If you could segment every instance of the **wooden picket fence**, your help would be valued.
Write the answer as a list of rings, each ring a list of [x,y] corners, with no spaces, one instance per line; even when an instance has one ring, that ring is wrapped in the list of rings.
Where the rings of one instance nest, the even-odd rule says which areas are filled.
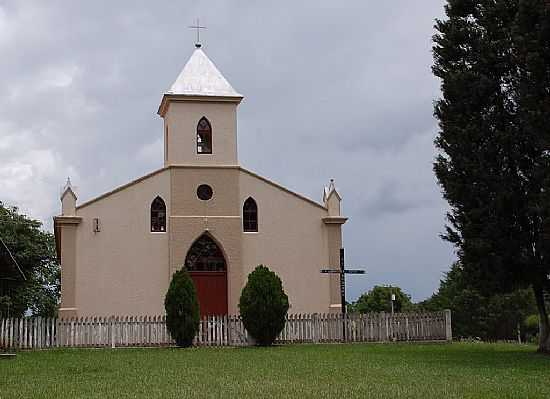
[[[136,347],[169,346],[175,344],[167,330],[165,316],[118,317],[91,317],[60,319],[33,318],[9,319],[0,319],[0,348],[38,349],[68,347]],[[450,311],[428,313],[401,313],[392,315],[387,313],[356,315],[326,314],[298,314],[288,315],[285,326],[276,342],[281,344],[290,343],[374,342],[411,341],[452,341]],[[199,331],[195,339],[195,344],[201,346],[244,346],[253,344],[239,316],[209,316],[200,320]]]

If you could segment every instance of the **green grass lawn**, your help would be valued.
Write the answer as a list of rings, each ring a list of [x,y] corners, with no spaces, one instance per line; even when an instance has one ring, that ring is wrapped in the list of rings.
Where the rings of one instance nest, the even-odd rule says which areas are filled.
[[[534,354],[535,347],[503,344],[386,344],[308,345],[283,346],[271,348],[117,349],[54,350],[31,352],[19,352],[16,358],[11,360],[0,360],[0,398],[135,398],[248,397],[346,398],[351,397],[395,398],[550,398],[550,357]]]

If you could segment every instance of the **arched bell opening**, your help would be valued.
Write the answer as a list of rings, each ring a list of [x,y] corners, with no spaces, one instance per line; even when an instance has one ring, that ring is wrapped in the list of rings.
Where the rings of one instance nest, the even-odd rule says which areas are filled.
[[[197,125],[197,154],[212,154],[212,128],[210,123],[206,117],[202,117]]]

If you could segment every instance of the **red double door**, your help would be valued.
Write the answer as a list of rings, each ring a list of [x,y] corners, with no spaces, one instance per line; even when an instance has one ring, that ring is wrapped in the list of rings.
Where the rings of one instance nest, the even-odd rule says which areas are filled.
[[[225,315],[228,313],[227,290],[227,270],[222,271],[191,271],[190,274],[195,285],[200,307],[200,313],[201,317],[211,315]]]

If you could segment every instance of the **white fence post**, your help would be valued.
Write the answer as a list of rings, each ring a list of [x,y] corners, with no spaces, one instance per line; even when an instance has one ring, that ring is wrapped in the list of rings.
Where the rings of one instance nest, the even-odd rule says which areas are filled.
[[[447,309],[445,311],[445,324],[446,340],[449,342],[453,341],[452,340],[452,334],[451,315],[451,310]]]
[[[111,316],[109,322],[109,333],[111,340],[111,347],[113,350],[116,346],[116,340],[115,321],[115,317],[113,316]]]
[[[320,332],[319,323],[319,315],[315,312],[312,316],[312,339],[313,343],[319,343]]]

